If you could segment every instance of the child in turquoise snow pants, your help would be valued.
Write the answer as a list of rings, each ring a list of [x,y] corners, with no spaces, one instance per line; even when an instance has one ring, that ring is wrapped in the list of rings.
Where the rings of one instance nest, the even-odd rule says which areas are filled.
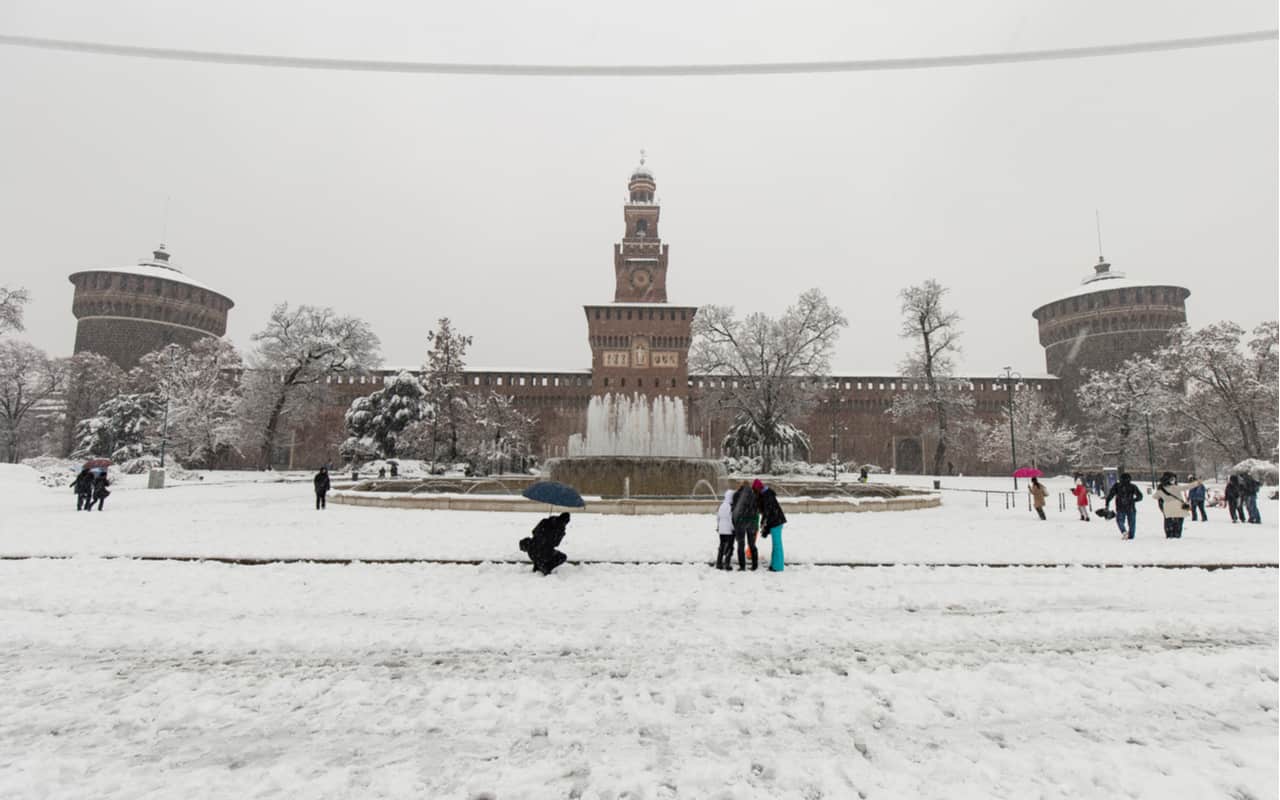
[[[784,555],[782,537],[783,526],[779,525],[769,530],[772,545],[771,549],[770,568],[771,571],[783,571],[784,567]]]

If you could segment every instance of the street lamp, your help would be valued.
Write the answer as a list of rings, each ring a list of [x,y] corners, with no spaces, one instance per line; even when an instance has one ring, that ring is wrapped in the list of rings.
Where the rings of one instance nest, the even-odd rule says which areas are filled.
[[[1152,492],[1154,492],[1156,483],[1154,468],[1154,460],[1150,420],[1149,412],[1144,414],[1146,435],[1148,450],[1150,479]]]
[[[1020,381],[1022,377],[1020,373],[1014,372],[1010,366],[1004,367],[1008,406],[1012,466],[1014,473],[1013,479],[1014,483],[1014,490],[1018,489],[1016,448],[1014,418],[1014,387],[1016,381]]]

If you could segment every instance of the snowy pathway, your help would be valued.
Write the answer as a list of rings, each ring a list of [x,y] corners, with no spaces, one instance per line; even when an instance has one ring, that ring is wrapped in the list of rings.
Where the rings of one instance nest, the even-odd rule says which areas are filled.
[[[722,573],[699,567],[566,567],[546,580],[515,566],[234,566],[75,559],[0,564],[0,797],[197,797],[802,798],[1028,797],[1275,798],[1277,591],[1274,570],[1202,571],[1046,569],[798,568],[782,574]]]

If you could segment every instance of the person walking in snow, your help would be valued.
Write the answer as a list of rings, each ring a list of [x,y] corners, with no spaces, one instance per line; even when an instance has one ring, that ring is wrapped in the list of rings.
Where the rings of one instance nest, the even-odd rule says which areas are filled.
[[[1108,510],[1113,500],[1115,501],[1116,522],[1123,539],[1131,540],[1135,538],[1136,532],[1136,504],[1144,499],[1141,489],[1132,483],[1131,475],[1126,472],[1120,474],[1118,480],[1107,493],[1105,503]]]
[[[1251,475],[1245,472],[1240,478],[1241,507],[1243,519],[1243,511],[1248,510],[1248,522],[1254,524],[1261,524],[1261,518],[1257,503],[1257,496],[1262,485]]]
[[[98,510],[102,512],[105,499],[109,496],[110,492],[107,487],[111,485],[105,469],[93,470],[92,489],[92,495],[88,504],[85,510],[92,510],[94,504],[96,503]]]
[[[780,572],[784,570],[784,557],[782,533],[786,519],[773,489],[765,485],[757,478],[753,483],[752,488],[758,500],[761,519],[762,536],[771,539],[772,544],[769,571]]]
[[[89,506],[92,504],[93,482],[93,473],[86,467],[81,470],[71,485],[77,497],[77,511],[84,510],[89,510]]]
[[[313,478],[314,489],[316,498],[315,504],[316,510],[322,510],[326,508],[326,496],[331,487],[330,477],[326,466],[322,466]]]
[[[1246,518],[1241,501],[1241,497],[1239,476],[1234,474],[1229,476],[1224,492],[1224,500],[1229,512],[1232,523],[1245,522]]]
[[[725,490],[723,499],[717,510],[716,519],[716,528],[719,539],[719,543],[716,560],[716,569],[723,570],[732,570],[732,553],[734,540],[733,507],[733,490]]]
[[[1072,490],[1072,493],[1076,499],[1077,508],[1081,521],[1090,521],[1088,506],[1091,494],[1082,477],[1078,477],[1075,485]]]
[[[1197,481],[1179,484],[1176,475],[1171,472],[1165,472],[1160,479],[1155,495],[1164,518],[1164,526],[1166,538],[1181,538],[1184,521],[1192,507],[1184,500],[1183,493],[1203,484]]]
[[[1187,495],[1187,499],[1191,507],[1191,517],[1192,521],[1207,521],[1207,515],[1205,510],[1207,490],[1203,483],[1199,481],[1194,475],[1188,476],[1188,481],[1193,482],[1198,484],[1188,491]]]
[[[1038,479],[1033,476],[1028,486],[1028,490],[1031,496],[1034,508],[1041,521],[1045,521],[1046,519],[1044,508],[1047,493],[1043,485],[1039,483]]]
[[[530,537],[525,537],[518,542],[519,549],[527,554],[532,562],[534,571],[547,575],[567,560],[566,554],[556,549],[563,540],[571,517],[567,511],[558,515],[545,517],[535,526]]]
[[[745,553],[749,550],[751,562],[751,570],[758,570],[757,536],[759,525],[759,509],[757,495],[744,479],[732,498],[733,519],[739,571],[745,571]]]

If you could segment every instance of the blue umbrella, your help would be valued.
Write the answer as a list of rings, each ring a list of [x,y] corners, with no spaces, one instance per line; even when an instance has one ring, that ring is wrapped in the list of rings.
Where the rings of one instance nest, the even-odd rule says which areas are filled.
[[[565,484],[553,481],[540,481],[532,484],[522,492],[523,496],[532,500],[556,506],[581,508],[585,507],[585,503],[577,490]]]

